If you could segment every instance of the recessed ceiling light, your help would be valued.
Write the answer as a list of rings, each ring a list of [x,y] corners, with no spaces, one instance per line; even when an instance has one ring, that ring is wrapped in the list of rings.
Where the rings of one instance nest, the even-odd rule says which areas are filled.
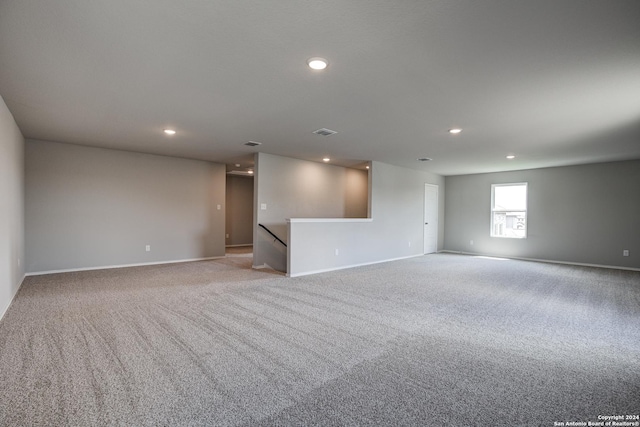
[[[171,129],[164,129],[164,133],[168,135],[175,135],[176,133],[176,131]]]
[[[322,160],[325,162],[329,162],[330,160],[330,158],[328,157],[324,157]]]
[[[318,57],[309,58],[307,62],[309,67],[315,70],[323,70],[328,66],[328,62],[326,59]]]
[[[452,134],[458,134],[462,132],[462,129],[458,128],[451,128],[453,129],[449,129],[449,133]]]
[[[424,158],[419,158],[416,160],[423,162],[432,161],[432,159],[430,158],[422,157]]]
[[[512,159],[513,159],[517,156],[513,155],[507,155],[506,158],[511,160]]]
[[[368,165],[364,168],[369,169],[370,169],[370,165],[369,167]]]
[[[235,167],[240,167],[241,165],[237,163],[236,162]]]
[[[248,170],[249,175],[250,174],[253,174],[255,172],[252,170]]]

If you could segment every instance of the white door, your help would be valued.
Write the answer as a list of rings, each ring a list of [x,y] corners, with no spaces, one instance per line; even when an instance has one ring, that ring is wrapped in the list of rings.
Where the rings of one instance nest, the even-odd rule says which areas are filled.
[[[433,253],[437,251],[438,231],[438,185],[425,184],[424,211],[424,254]]]

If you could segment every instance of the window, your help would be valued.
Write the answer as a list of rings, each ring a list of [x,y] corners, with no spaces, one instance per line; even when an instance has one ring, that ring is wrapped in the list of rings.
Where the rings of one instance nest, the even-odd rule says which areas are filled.
[[[527,234],[527,183],[510,183],[508,184],[493,184],[491,190],[491,237],[517,238],[526,238]]]

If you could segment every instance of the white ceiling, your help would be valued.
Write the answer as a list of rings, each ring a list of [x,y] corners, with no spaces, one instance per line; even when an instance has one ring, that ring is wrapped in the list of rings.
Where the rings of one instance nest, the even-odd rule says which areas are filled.
[[[54,0],[0,0],[0,92],[25,137],[229,163],[246,162],[257,151],[317,161],[328,154],[336,164],[351,166],[372,160],[448,175],[533,168],[640,158],[640,0],[314,0]],[[324,72],[312,72],[305,63],[312,56],[326,57],[331,63]],[[339,132],[325,138],[311,133],[322,126]],[[167,138],[161,131],[169,126],[179,133]],[[448,135],[450,127],[463,127],[461,135]],[[255,149],[242,145],[249,140],[263,142]],[[418,157],[433,157],[432,162],[417,162]]]

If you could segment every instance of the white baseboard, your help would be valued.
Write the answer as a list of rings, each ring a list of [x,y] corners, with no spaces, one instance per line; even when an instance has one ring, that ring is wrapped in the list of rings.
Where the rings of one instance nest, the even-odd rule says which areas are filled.
[[[26,273],[26,276],[36,276],[41,275],[62,273],[98,270],[106,269],[125,268],[143,266],[147,266],[167,264],[202,261],[225,258],[223,255],[218,257],[213,257],[199,258],[175,260],[161,261],[157,262],[139,263],[116,265],[112,265],[91,267],[68,269],[66,269],[33,272]]]
[[[19,292],[23,284],[26,277],[26,274],[24,274],[16,291],[13,295],[10,302],[7,306],[4,312],[0,313],[0,322],[1,322],[5,315],[9,310],[12,304],[14,303],[15,299]]]
[[[357,264],[353,264],[342,266],[312,271],[293,274],[287,273],[287,277],[297,277],[328,272],[341,270],[370,265],[395,261],[423,256],[425,254],[416,254],[402,257],[394,258],[362,263]]]
[[[253,243],[247,243],[245,244],[227,245],[225,245],[226,248],[243,247],[253,246]]]
[[[497,257],[509,259],[538,262],[557,264],[581,266],[590,267],[611,269],[633,271],[640,271],[640,268],[634,268],[630,267],[596,264],[575,262],[554,260],[510,256],[489,254],[469,252],[462,251],[442,250],[441,253],[448,253],[475,256]]]

